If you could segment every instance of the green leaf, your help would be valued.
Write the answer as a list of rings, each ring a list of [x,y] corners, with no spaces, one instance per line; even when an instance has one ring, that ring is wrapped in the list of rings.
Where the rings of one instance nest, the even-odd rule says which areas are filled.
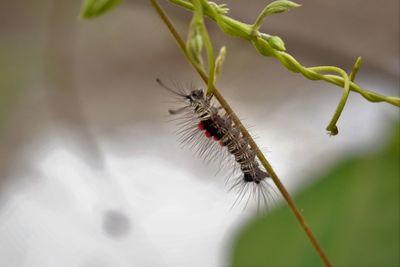
[[[383,149],[355,157],[349,157],[335,166],[312,185],[294,199],[334,266],[399,266],[399,184],[400,126],[397,121],[395,129],[388,142]],[[244,228],[239,235],[233,251],[232,266],[322,266],[322,263],[303,231],[286,205],[282,205],[269,214],[257,218]]]
[[[271,3],[264,9],[262,13],[264,17],[274,14],[281,13],[285,12],[293,8],[295,8],[301,6],[301,5],[291,1],[285,0],[279,0]]]
[[[120,4],[123,0],[84,0],[80,13],[80,17],[85,19],[89,19],[97,17],[107,12],[115,7]]]
[[[271,3],[265,7],[259,15],[258,17],[253,25],[253,33],[258,30],[266,17],[270,15],[285,12],[293,8],[302,6],[298,4],[287,0],[279,0]]]

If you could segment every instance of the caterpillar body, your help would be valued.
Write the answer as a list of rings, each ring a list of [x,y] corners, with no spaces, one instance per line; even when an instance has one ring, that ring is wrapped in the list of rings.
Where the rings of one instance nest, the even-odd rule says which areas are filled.
[[[267,178],[271,176],[265,171],[260,168],[260,165],[256,158],[256,154],[226,112],[214,105],[212,96],[206,96],[202,89],[192,89],[188,92],[180,86],[175,91],[162,83],[160,79],[156,80],[162,87],[171,92],[175,96],[177,101],[181,106],[177,109],[168,111],[172,115],[178,115],[179,124],[181,127],[177,132],[180,141],[194,149],[199,156],[209,161],[216,161],[219,157],[222,168],[229,161],[234,160],[234,174],[238,168],[240,175],[235,177],[231,189],[237,189],[239,193],[238,199],[243,199],[246,194],[248,195],[248,201],[253,194],[258,200],[259,205],[261,200],[267,206],[267,200],[270,196],[268,190],[270,186],[267,182]]]

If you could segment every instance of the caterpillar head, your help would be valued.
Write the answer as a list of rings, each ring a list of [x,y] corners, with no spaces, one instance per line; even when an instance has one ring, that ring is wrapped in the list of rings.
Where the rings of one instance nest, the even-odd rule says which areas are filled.
[[[199,102],[204,100],[204,94],[203,90],[199,89],[195,90],[192,90],[189,95],[186,96],[186,98],[190,100],[191,103],[195,102]]]

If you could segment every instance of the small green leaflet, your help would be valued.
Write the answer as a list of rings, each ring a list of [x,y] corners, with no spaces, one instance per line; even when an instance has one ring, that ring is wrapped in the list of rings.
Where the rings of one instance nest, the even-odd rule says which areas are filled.
[[[97,17],[107,12],[115,7],[120,4],[123,0],[84,0],[80,13],[80,17],[85,19],[89,19]]]

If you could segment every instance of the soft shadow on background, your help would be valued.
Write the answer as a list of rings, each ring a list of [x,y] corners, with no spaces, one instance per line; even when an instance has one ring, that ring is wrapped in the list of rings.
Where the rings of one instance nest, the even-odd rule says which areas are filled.
[[[128,1],[110,13],[92,21],[78,21],[80,1],[8,1],[0,0],[0,266],[77,266],[81,267],[126,266],[236,266],[300,265],[319,264],[297,223],[283,204],[269,215],[263,215],[256,221],[253,205],[244,211],[239,207],[230,209],[237,196],[225,187],[223,174],[214,175],[218,167],[205,164],[193,156],[191,151],[181,148],[174,135],[175,125],[168,122],[169,97],[154,81],[158,76],[168,83],[175,81],[203,85],[183,56],[147,1]],[[298,197],[299,205],[335,263],[343,265],[398,265],[399,197],[398,181],[399,143],[392,142],[393,149],[388,149],[389,141],[399,136],[390,134],[399,122],[399,109],[384,103],[370,103],[352,92],[339,122],[339,135],[330,138],[324,130],[340,98],[342,89],[325,83],[310,81],[283,68],[275,59],[260,57],[248,43],[222,35],[212,22],[210,31],[216,45],[227,45],[228,54],[218,85],[225,96],[252,131],[285,185]],[[275,15],[266,20],[262,31],[282,36],[289,52],[305,65],[336,65],[349,71],[357,56],[362,56],[364,62],[356,79],[361,86],[388,95],[399,96],[399,4],[397,0],[299,1],[303,6],[286,14]],[[267,2],[266,1],[227,1],[232,17],[251,23]],[[162,2],[181,31],[184,34],[191,14]]]

